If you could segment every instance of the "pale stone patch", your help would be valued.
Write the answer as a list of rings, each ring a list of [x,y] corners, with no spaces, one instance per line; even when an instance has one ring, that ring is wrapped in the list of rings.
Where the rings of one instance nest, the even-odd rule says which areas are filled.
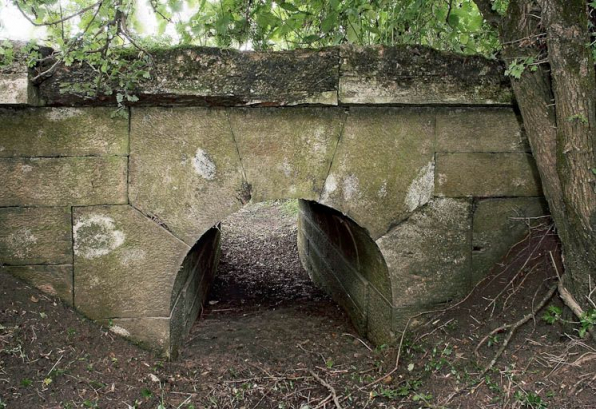
[[[50,121],[60,121],[79,116],[83,114],[83,112],[81,109],[73,108],[52,108],[46,111],[46,118]]]
[[[214,180],[216,173],[216,167],[215,165],[206,152],[202,149],[198,148],[194,157],[192,160],[192,163],[196,173],[206,180]]]
[[[357,176],[352,174],[344,179],[343,184],[343,193],[344,199],[349,201],[359,195],[359,180]]]
[[[27,257],[32,250],[31,246],[35,245],[38,240],[36,236],[32,234],[31,230],[27,228],[21,228],[16,231],[8,236],[6,240],[8,249],[9,248],[16,258],[22,259]]]
[[[336,191],[337,187],[337,179],[336,181],[335,175],[331,174],[330,173],[326,180],[323,189],[322,196],[322,200],[327,200],[332,193]]]
[[[112,218],[98,214],[94,214],[89,216],[81,218],[73,227],[74,243],[74,251],[76,255],[88,259],[92,259],[106,255],[122,245],[125,240],[125,236],[123,232],[115,228],[114,220]]]
[[[21,169],[22,173],[28,173],[32,171],[33,169],[34,168],[30,165],[21,165]]]
[[[124,328],[116,325],[114,325],[110,327],[110,331],[118,335],[125,337],[130,337],[130,332]]]
[[[124,251],[121,257],[121,264],[124,266],[128,266],[139,262],[144,260],[146,256],[146,252],[141,249],[130,249]]]
[[[413,211],[417,208],[429,202],[433,195],[434,189],[434,162],[431,161],[419,171],[417,176],[410,185],[405,200],[405,204],[408,211]]]
[[[287,158],[284,158],[283,162],[281,166],[283,172],[286,177],[290,177],[290,176],[292,172],[292,167]]]
[[[385,179],[382,184],[377,193],[377,195],[379,198],[383,198],[387,196],[387,182]]]
[[[7,74],[6,78],[0,78],[0,104],[28,104],[28,83],[27,74],[22,74],[24,75],[16,77]]]

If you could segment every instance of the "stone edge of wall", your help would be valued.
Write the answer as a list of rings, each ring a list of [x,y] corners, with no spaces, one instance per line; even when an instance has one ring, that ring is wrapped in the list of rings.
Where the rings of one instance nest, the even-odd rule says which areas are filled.
[[[156,106],[283,106],[390,105],[512,105],[513,96],[508,79],[503,74],[504,68],[499,62],[476,56],[465,56],[443,52],[420,46],[341,46],[314,50],[300,50],[271,52],[241,51],[202,47],[179,47],[153,51],[154,63],[151,79],[142,82],[137,94],[140,100],[133,105]],[[63,106],[116,106],[115,95],[99,95],[93,98],[83,97],[67,90],[69,84],[79,84],[91,79],[92,69],[80,66],[61,67],[50,77],[38,84],[32,84],[30,79],[43,69],[39,67],[30,70],[18,59],[13,65],[0,70],[0,105]]]

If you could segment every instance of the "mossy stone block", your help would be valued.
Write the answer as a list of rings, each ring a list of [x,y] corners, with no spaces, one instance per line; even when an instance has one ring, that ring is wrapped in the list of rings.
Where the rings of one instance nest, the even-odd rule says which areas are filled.
[[[546,219],[532,219],[547,214],[547,208],[546,201],[542,198],[530,197],[532,198],[504,198],[480,200],[477,204],[474,214],[473,228],[472,277],[473,284],[484,278],[499,261],[506,255],[510,248],[524,238],[529,232],[529,228]]]
[[[70,208],[28,208],[11,207],[7,208],[0,208],[0,264],[18,265],[33,264],[72,264],[72,247],[71,214]]]
[[[530,150],[527,140],[522,132],[521,121],[514,112],[513,108],[505,107],[500,108],[478,107],[476,108],[444,108],[437,111],[436,117],[437,151],[442,152],[525,152]]]
[[[292,198],[309,199],[317,199],[321,192],[337,143],[345,116],[343,110],[330,108],[281,108],[277,109],[235,109],[230,111],[230,119],[248,182],[252,188],[252,197],[254,201]]]
[[[0,109],[0,126],[3,130],[0,134],[0,157],[35,157],[39,156],[52,157],[59,156],[126,155],[128,150],[128,120],[118,116],[112,117],[113,108],[28,108],[24,109]]]
[[[339,85],[339,102],[346,104],[512,104],[513,96],[508,79],[503,74],[504,68],[500,63],[477,56],[463,56],[439,51],[423,46],[401,46],[344,46],[340,48],[341,66]]]
[[[483,197],[524,196],[541,196],[542,192],[538,173],[534,159],[531,155],[524,153],[446,153],[437,155],[437,166],[436,177],[437,195],[448,197]]]
[[[410,306],[425,306],[444,302],[463,295],[468,290],[471,264],[471,201],[466,199],[435,199],[426,206],[413,214],[410,218],[394,228],[386,235],[376,241],[386,261],[393,288],[393,305],[397,307]]]
[[[0,206],[75,206],[105,204],[118,204],[127,203],[127,158],[116,156],[104,157],[35,158],[30,159],[4,158],[0,159],[0,174],[4,175],[4,183],[0,184]]]
[[[352,108],[349,115],[319,202],[345,213],[367,230],[372,239],[376,239],[387,232],[390,226],[405,219],[411,212],[431,199],[434,189],[434,115],[430,110],[415,108]]]
[[[191,246],[209,229],[224,218],[238,210],[248,198],[241,165],[225,109],[186,108],[139,108],[132,111],[131,126],[130,183],[130,200],[134,206],[164,226]]]
[[[76,207],[73,212],[75,307],[92,319],[156,317],[170,317],[172,292],[177,274],[190,247],[131,206],[102,206]]]
[[[21,266],[0,266],[0,272],[6,272],[30,284],[47,294],[58,297],[67,304],[72,305],[73,299],[73,269],[72,265],[25,265]]]

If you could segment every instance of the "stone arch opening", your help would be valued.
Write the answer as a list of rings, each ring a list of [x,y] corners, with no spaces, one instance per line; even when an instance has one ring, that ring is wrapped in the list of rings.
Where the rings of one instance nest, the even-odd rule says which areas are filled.
[[[391,312],[381,311],[386,305],[379,305],[378,300],[382,299],[389,305],[392,298],[390,282],[387,267],[379,249],[366,230],[347,216],[336,210],[314,201],[299,200],[297,243],[298,251],[302,265],[315,285],[327,292],[346,312],[358,333],[374,342],[384,342],[388,340],[391,316]],[[176,356],[178,347],[189,332],[207,299],[207,294],[216,274],[221,254],[221,223],[219,222],[201,236],[188,252],[183,261],[174,283],[171,299],[171,323],[170,342],[172,356]]]

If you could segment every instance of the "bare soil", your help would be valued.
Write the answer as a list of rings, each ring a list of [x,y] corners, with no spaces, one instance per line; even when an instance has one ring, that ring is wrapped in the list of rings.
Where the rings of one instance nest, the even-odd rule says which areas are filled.
[[[358,336],[339,307],[311,283],[299,262],[296,246],[296,212],[293,203],[282,202],[249,206],[223,222],[222,258],[218,276],[205,309],[192,330],[176,362],[167,362],[73,312],[68,306],[7,275],[0,275],[0,408],[393,408],[596,408],[596,346],[593,341],[577,338],[577,327],[564,321],[573,320],[555,294],[541,311],[533,311],[562,272],[558,242],[548,219],[535,219],[528,238],[513,249],[505,260],[462,302],[447,305],[443,310],[418,316],[403,335],[398,355],[398,347],[374,346]],[[508,335],[507,330],[488,336],[493,329],[518,321],[528,313],[532,318],[516,331],[494,366],[486,369]],[[554,325],[541,318],[552,305],[564,311],[560,316],[553,308]]]

